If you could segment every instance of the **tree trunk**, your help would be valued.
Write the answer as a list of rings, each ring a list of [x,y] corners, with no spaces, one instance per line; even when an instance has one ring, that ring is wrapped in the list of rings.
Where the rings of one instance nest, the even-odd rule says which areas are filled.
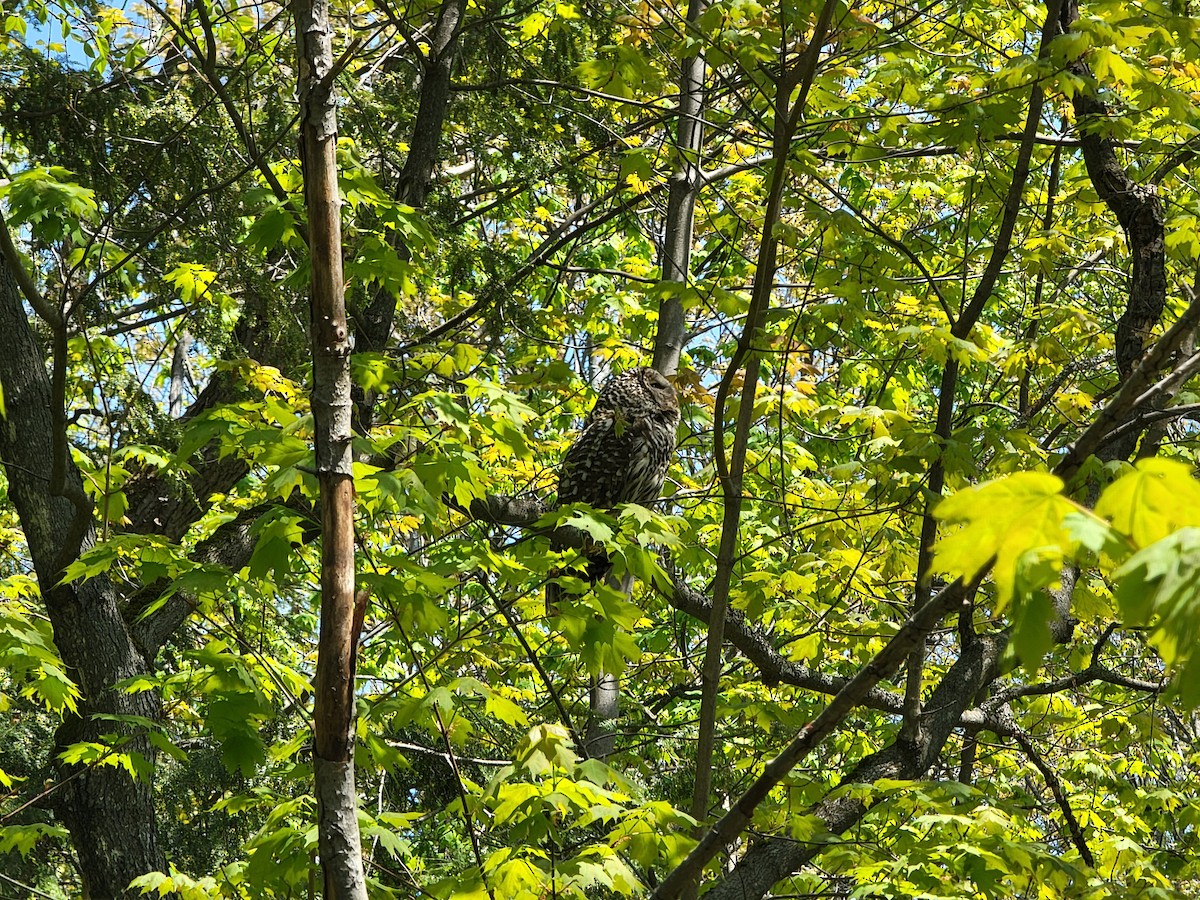
[[[450,76],[458,48],[458,39],[462,29],[466,0],[444,0],[432,33],[429,54],[425,59],[418,112],[411,132],[410,147],[396,190],[396,199],[415,208],[424,207],[432,182],[450,97]],[[390,290],[380,288],[358,318],[359,349],[382,352],[388,343],[395,315],[396,299]],[[371,398],[367,398],[359,413],[365,431],[370,426]],[[407,257],[408,248],[397,245],[398,252]]]
[[[724,512],[712,591],[713,598],[701,678],[701,693],[692,816],[702,823],[708,818],[713,759],[716,743],[716,713],[724,638],[724,626],[740,528],[743,477],[759,373],[759,362],[752,346],[764,322],[774,291],[779,241],[774,232],[781,216],[789,150],[817,68],[820,52],[833,17],[833,0],[825,0],[804,53],[780,78],[776,86],[771,185],[764,213],[758,257],[746,321],[735,352],[718,389],[714,419],[714,459],[722,492]],[[730,455],[726,460],[724,416],[734,377],[745,364],[741,399]],[[687,890],[691,897],[694,885]]]
[[[702,182],[701,152],[703,145],[703,106],[705,71],[705,58],[699,53],[682,60],[679,90],[676,150],[678,168],[671,180],[660,261],[662,280],[686,285],[690,279],[690,257],[694,227],[694,210]],[[666,375],[675,375],[686,340],[686,321],[682,297],[669,295],[660,306],[652,367]],[[689,0],[685,21],[688,28],[694,28],[706,6],[705,0]]]
[[[67,715],[56,736],[55,757],[67,746],[78,741],[101,741],[102,734],[119,734],[121,742],[116,752],[141,754],[152,766],[155,752],[143,733],[112,721],[92,718],[98,714],[158,718],[159,704],[154,692],[127,693],[113,688],[118,681],[149,673],[150,666],[133,639],[122,615],[116,588],[104,574],[81,583],[61,583],[62,568],[95,543],[96,534],[90,520],[78,545],[80,509],[64,496],[54,496],[46,473],[46,448],[55,446],[53,404],[63,400],[53,396],[44,355],[27,318],[17,280],[8,260],[0,255],[0,373],[7,413],[0,421],[0,458],[4,463],[9,492],[20,519],[59,652],[81,694],[77,715]],[[131,777],[124,767],[108,765],[90,767],[57,763],[62,784],[50,797],[56,812],[69,831],[77,855],[86,895],[93,898],[140,897],[140,892],[128,890],[131,880],[150,871],[165,871],[166,862],[158,847],[151,783]],[[65,462],[66,493],[82,494],[82,478],[69,457]]]
[[[353,760],[354,680],[357,641],[361,623],[354,598],[354,492],[352,476],[352,413],[349,334],[345,308],[336,153],[337,133],[331,30],[327,0],[298,0],[295,9],[299,58],[300,129],[311,260],[311,329],[314,377],[312,397],[317,472],[320,484],[322,533],[321,572],[322,599],[314,707],[314,770],[318,808],[318,840],[327,898],[366,900],[366,890],[358,822]]]
[[[1165,223],[1164,211],[1155,185],[1136,183],[1119,161],[1114,141],[1097,130],[1112,113],[1095,92],[1084,89],[1072,96],[1079,140],[1090,179],[1099,196],[1114,214],[1126,233],[1131,257],[1128,303],[1116,326],[1115,347],[1117,367],[1122,379],[1128,378],[1150,341],[1151,333],[1160,320],[1166,300]],[[1079,0],[1067,0],[1062,5],[1058,24],[1061,32],[1070,32],[1079,15]],[[1092,76],[1085,61],[1081,59],[1071,65],[1072,71],[1090,81]],[[1137,438],[1135,433],[1132,442],[1106,457],[1128,456]]]

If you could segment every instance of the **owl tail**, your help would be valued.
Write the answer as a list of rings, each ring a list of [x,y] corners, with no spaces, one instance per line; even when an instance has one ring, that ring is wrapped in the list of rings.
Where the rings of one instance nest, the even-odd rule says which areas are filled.
[[[558,614],[559,603],[562,592],[560,587],[554,580],[559,573],[556,569],[550,573],[551,581],[548,582],[545,589],[545,605],[547,617],[552,617]]]
[[[585,573],[580,574],[591,586],[608,579],[612,569],[612,562],[602,548],[594,548],[587,553],[587,565]],[[567,592],[554,580],[565,572],[556,569],[549,573],[550,580],[547,584],[545,592],[547,616],[554,616],[558,614],[560,601]]]

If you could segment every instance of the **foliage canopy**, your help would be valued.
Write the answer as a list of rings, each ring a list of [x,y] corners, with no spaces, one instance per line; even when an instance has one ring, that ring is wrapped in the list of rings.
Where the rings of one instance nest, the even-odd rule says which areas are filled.
[[[706,3],[335,2],[344,263],[355,342],[358,585],[371,596],[358,656],[356,751],[362,829],[372,896],[478,898],[643,896],[653,891],[778,755],[928,602],[946,604],[896,672],[856,694],[838,728],[777,780],[701,881],[712,896],[1185,898],[1199,892],[1200,508],[1195,282],[1200,251],[1200,190],[1191,175],[1200,139],[1200,23],[1187,2],[909,3],[722,0]],[[295,42],[288,8],[273,4],[18,2],[7,7],[0,42],[0,375],[5,482],[0,527],[0,896],[139,893],[196,897],[308,897],[318,875],[310,745],[321,542],[309,393],[308,238],[296,144]],[[659,505],[555,509],[555,469],[608,373],[650,363],[675,309],[682,312],[680,451]],[[731,565],[708,817],[692,818],[701,675],[716,570]],[[589,695],[607,674],[621,678],[615,752],[587,757]],[[605,546],[634,593],[586,583],[584,555],[547,537],[565,523]],[[699,172],[685,279],[667,271],[676,183]],[[681,65],[704,59],[699,149],[678,140]],[[764,241],[777,249],[761,318],[751,304]],[[728,465],[742,451],[731,545]],[[547,612],[543,588],[554,578],[567,593]],[[743,407],[753,427],[735,449]]]

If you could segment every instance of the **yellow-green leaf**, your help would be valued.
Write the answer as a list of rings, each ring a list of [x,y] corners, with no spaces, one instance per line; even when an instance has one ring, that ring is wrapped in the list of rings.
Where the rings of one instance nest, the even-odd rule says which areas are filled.
[[[1046,473],[1028,472],[1016,474],[961,491],[941,502],[935,510],[935,515],[946,524],[963,526],[939,541],[935,548],[934,570],[970,580],[986,567],[993,558],[998,610],[1005,608],[1013,598],[1019,575],[1023,591],[1046,586],[1045,578],[1058,570],[1063,555],[1074,544],[1062,521],[1069,513],[1081,511],[1079,507],[1061,494],[1063,484],[1060,478]],[[1026,566],[1029,561],[1036,561],[1037,566]],[[1048,570],[1047,560],[1054,564]]]
[[[1146,547],[1184,527],[1200,527],[1200,486],[1187,465],[1173,460],[1153,458],[1139,462],[1135,470],[1120,478],[1103,491],[1095,507],[1096,514],[1110,520],[1116,530],[1130,537],[1137,546]]]

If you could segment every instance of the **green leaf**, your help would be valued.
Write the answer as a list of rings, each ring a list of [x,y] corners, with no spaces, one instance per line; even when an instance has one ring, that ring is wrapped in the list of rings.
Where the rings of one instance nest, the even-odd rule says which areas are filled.
[[[1134,625],[1145,625],[1155,615],[1167,614],[1176,609],[1187,610],[1200,595],[1200,535],[1200,528],[1184,528],[1139,551],[1112,574],[1116,597],[1126,621]],[[1167,661],[1174,661],[1174,654]]]
[[[277,508],[263,515],[255,524],[252,530],[257,533],[257,540],[249,562],[249,573],[251,578],[262,579],[269,575],[277,583],[283,583],[295,562],[294,548],[304,543],[303,518],[287,509]]]
[[[209,704],[206,721],[215,738],[220,742],[222,761],[230,772],[240,771],[247,777],[253,775],[266,758],[265,749],[259,730],[262,709],[254,695],[247,693],[227,693],[214,698]]]
[[[572,770],[579,759],[571,748],[569,734],[563,726],[554,724],[542,724],[532,728],[516,749],[514,760],[519,766],[530,774],[537,776]]]
[[[1042,661],[1053,645],[1053,641],[1050,629],[1050,622],[1056,615],[1048,592],[1037,590],[1027,594],[1021,608],[1021,614],[1016,618],[1013,637],[1014,649],[1023,666],[1030,672],[1035,672],[1040,666]],[[1055,568],[1049,576],[1050,581],[1057,577],[1059,569]]]
[[[14,825],[0,826],[0,855],[16,851],[23,857],[27,857],[38,841],[47,838],[65,841],[69,838],[69,832],[64,828],[42,823],[36,823],[27,825]]]
[[[1063,526],[1073,542],[1080,547],[1093,553],[1119,562],[1125,559],[1133,550],[1127,538],[1111,525],[1097,516],[1076,511],[1066,515],[1063,521]]]
[[[34,237],[44,241],[57,241],[74,234],[80,234],[79,226],[81,222],[95,220],[98,210],[95,192],[72,181],[73,173],[59,166],[44,167],[36,166],[14,176],[6,185],[0,185],[0,196],[8,195],[11,224],[28,224]]]
[[[522,727],[528,727],[528,717],[519,705],[489,690],[485,698],[485,710],[488,714],[493,716],[499,721],[507,725]]]
[[[570,517],[564,520],[560,520],[561,524],[577,528],[585,532],[597,543],[603,543],[611,541],[616,533],[611,521],[611,517],[596,512],[585,505],[573,504],[566,508],[571,511]]]
[[[244,239],[245,245],[254,252],[265,253],[281,246],[289,246],[299,240],[294,217],[288,209],[280,203],[274,203],[254,216]]]
[[[217,277],[217,273],[200,264],[192,263],[183,263],[164,275],[164,280],[178,289],[181,298],[185,303],[193,304],[204,299],[209,293]]]
[[[117,546],[110,543],[102,543],[95,546],[83,554],[76,560],[65,568],[63,578],[63,583],[68,583],[80,580],[86,580],[108,571],[118,558]]]
[[[1137,552],[1113,574],[1114,592],[1122,612],[1130,624],[1152,626],[1149,639],[1168,665],[1181,665],[1184,671],[1178,681],[1183,687],[1182,693],[1190,705],[1195,705],[1200,698],[1194,682],[1200,670],[1200,653],[1195,652],[1200,641],[1200,527],[1186,527]]]

